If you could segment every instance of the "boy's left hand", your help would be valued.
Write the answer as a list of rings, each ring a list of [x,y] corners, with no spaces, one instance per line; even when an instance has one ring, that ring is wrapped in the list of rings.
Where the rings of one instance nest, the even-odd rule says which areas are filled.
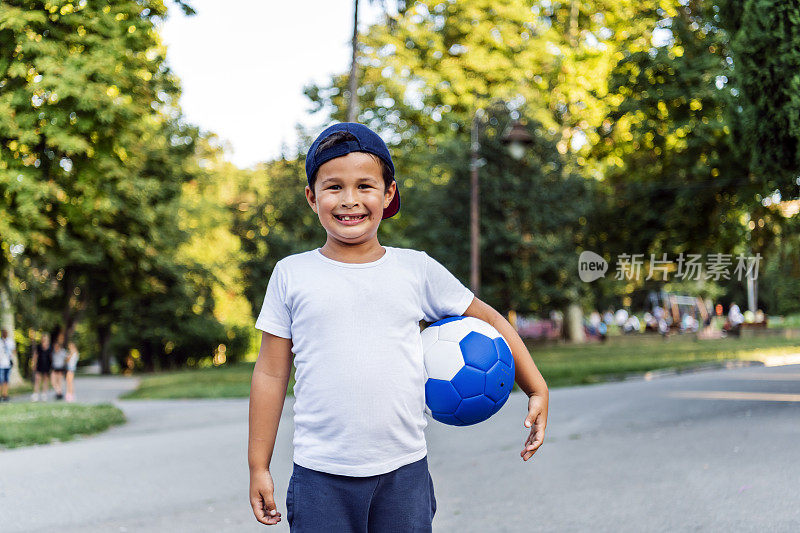
[[[531,428],[530,433],[524,444],[524,447],[520,455],[525,462],[535,453],[542,444],[544,439],[545,429],[547,424],[548,402],[546,398],[534,394],[529,397],[528,408],[528,414],[525,420],[524,424],[526,428]]]

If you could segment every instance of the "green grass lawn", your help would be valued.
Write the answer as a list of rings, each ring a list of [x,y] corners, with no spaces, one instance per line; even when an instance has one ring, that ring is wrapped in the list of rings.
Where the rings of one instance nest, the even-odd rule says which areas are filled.
[[[630,374],[668,368],[683,368],[730,360],[759,360],[765,356],[800,352],[800,339],[787,339],[772,337],[737,339],[733,338],[698,341],[681,337],[672,337],[665,340],[658,337],[642,337],[625,342],[611,342],[604,344],[564,345],[541,347],[530,345],[529,349],[550,388],[594,383],[621,378]],[[140,387],[123,398],[155,399],[202,398],[235,398],[248,396],[253,363],[242,363],[236,365],[198,370],[186,370],[142,376]],[[291,395],[294,382],[293,375],[288,386]]]
[[[23,394],[30,394],[33,388],[30,381],[25,380],[21,385],[10,387],[9,391],[9,395],[12,396]]]
[[[583,345],[563,345],[552,347],[530,347],[531,352],[549,387],[555,387],[595,383],[619,378],[630,374],[668,368],[678,369],[731,360],[743,360],[760,361],[764,356],[800,353],[800,339],[787,339],[775,337],[747,338],[731,338],[697,341],[690,338],[672,337],[665,339],[658,337],[642,338],[632,342]]]
[[[124,414],[117,408],[109,404],[91,405],[43,403],[0,403],[0,447],[11,448],[34,444],[46,444],[55,440],[66,441],[73,439],[77,435],[87,435],[103,431],[114,425],[122,424],[125,420]]]
[[[770,316],[768,322],[768,328],[800,328],[800,313],[790,314],[792,315],[774,317]]]
[[[166,399],[209,398],[237,398],[249,396],[251,379],[254,363],[241,363],[234,365],[207,369],[173,371],[149,375],[142,375],[138,389],[124,395],[122,399]],[[294,382],[293,372],[289,383],[289,394],[292,393]]]

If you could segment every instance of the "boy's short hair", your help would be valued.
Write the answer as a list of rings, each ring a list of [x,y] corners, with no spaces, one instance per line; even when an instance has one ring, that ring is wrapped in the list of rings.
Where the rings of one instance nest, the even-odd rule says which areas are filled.
[[[337,131],[326,137],[322,140],[315,151],[315,155],[319,155],[323,151],[340,144],[343,144],[349,141],[357,141],[357,139],[352,133],[345,131]],[[384,185],[387,190],[394,180],[393,170],[383,160],[376,155],[371,153],[365,152],[378,162],[381,166]],[[318,170],[310,177],[309,184],[313,191],[318,171]]]

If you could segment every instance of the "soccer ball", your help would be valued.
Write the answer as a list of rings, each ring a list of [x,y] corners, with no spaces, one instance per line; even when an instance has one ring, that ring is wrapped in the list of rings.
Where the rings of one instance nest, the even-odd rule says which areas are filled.
[[[437,321],[421,332],[426,375],[425,394],[427,409],[434,419],[447,424],[459,426],[471,425],[487,419],[499,410],[508,398],[514,382],[514,362],[510,348],[499,332],[486,322],[472,317],[456,316]]]

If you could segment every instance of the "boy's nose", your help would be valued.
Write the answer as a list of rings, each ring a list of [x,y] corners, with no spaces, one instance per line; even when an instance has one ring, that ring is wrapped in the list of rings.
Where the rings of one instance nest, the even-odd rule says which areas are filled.
[[[354,206],[358,204],[355,194],[351,191],[347,191],[342,194],[341,200],[343,207]]]

